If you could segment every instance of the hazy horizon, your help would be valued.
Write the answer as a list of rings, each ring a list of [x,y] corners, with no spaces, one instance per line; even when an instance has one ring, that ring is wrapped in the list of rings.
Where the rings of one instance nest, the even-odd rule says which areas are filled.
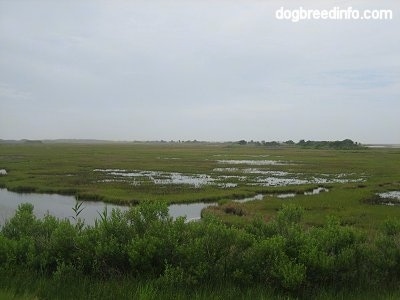
[[[210,141],[236,141],[241,139],[258,141],[341,140],[348,138],[365,144],[400,144],[400,17],[400,3],[396,0],[373,1],[369,0],[317,1],[313,0],[271,1],[134,1],[0,1],[0,140],[88,139],[119,141],[189,140]],[[393,20],[319,20],[294,22],[275,19],[275,11],[282,6],[289,8],[303,7],[316,9],[351,6],[356,9],[392,9]]]

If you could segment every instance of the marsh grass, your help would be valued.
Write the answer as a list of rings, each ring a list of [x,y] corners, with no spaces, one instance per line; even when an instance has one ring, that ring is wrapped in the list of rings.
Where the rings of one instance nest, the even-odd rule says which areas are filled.
[[[286,193],[294,193],[298,195],[292,199],[279,199],[267,198],[262,201],[241,204],[246,214],[241,216],[221,213],[213,208],[207,213],[216,213],[229,222],[243,223],[258,215],[262,215],[267,219],[273,218],[283,201],[291,201],[304,207],[306,212],[304,219],[304,224],[315,225],[322,224],[326,215],[342,216],[347,223],[364,228],[378,226],[386,217],[399,217],[399,207],[391,207],[368,202],[378,192],[400,189],[400,163],[400,149],[337,150],[305,149],[294,147],[268,148],[260,146],[247,146],[224,144],[131,144],[83,145],[79,144],[40,144],[0,145],[0,169],[7,169],[7,175],[0,177],[0,186],[16,192],[58,193],[78,196],[79,200],[104,201],[119,204],[137,204],[144,201],[160,200],[169,203],[218,202],[228,204],[230,200],[251,197],[257,194]],[[213,185],[205,185],[199,188],[188,185],[158,185],[147,183],[135,186],[125,182],[98,182],[105,178],[104,174],[92,170],[103,169],[139,170],[170,172],[177,172],[185,174],[216,174],[213,170],[224,165],[219,164],[217,160],[267,160],[288,161],[294,163],[286,165],[256,166],[260,170],[279,171],[303,174],[305,178],[317,174],[349,174],[353,178],[364,178],[365,182],[325,184],[331,191],[319,195],[305,196],[301,194],[319,186],[314,184],[297,185],[274,187],[250,186],[245,182],[237,181],[237,187],[223,189]],[[240,175],[240,172],[226,172],[226,175]]]
[[[400,189],[400,151],[396,149],[377,149],[361,151],[341,151],[291,148],[269,149],[258,147],[215,145],[122,145],[0,145],[0,169],[7,169],[7,175],[0,177],[0,186],[19,192],[49,192],[76,195],[80,200],[103,200],[118,203],[146,203],[151,206],[159,201],[170,203],[205,201],[219,201],[219,205],[203,211],[204,221],[197,223],[185,223],[181,220],[171,221],[165,214],[166,206],[157,216],[144,209],[145,215],[132,214],[124,219],[118,213],[105,211],[93,228],[80,227],[48,217],[40,222],[30,215],[30,206],[24,206],[14,222],[2,228],[1,242],[0,299],[399,299],[400,231],[400,207],[380,205],[370,201],[377,193]],[[98,183],[103,177],[92,170],[104,168],[211,174],[221,156],[225,159],[271,159],[293,161],[297,164],[280,166],[266,166],[265,170],[283,171],[310,174],[321,173],[332,174],[353,173],[355,178],[365,176],[363,183],[338,183],[326,185],[330,192],[307,196],[303,193],[317,187],[312,185],[281,187],[266,187],[242,185],[229,189],[206,186],[196,189],[189,186],[144,184],[137,186],[121,183]],[[261,200],[232,204],[232,199],[250,197],[260,193],[273,194],[291,192],[297,195],[287,200],[268,196]],[[76,220],[82,208],[78,202],[74,209]],[[158,158],[179,156],[179,160]]]
[[[0,282],[0,300],[34,300],[49,299],[60,300],[79,299],[86,300],[121,299],[156,300],[160,299],[173,300],[184,300],[188,299],[201,300],[207,300],[212,299],[219,300],[232,299],[255,300],[288,300],[303,299],[326,300],[347,299],[362,300],[366,299],[387,300],[400,299],[400,291],[398,286],[390,286],[383,288],[378,286],[362,287],[354,287],[350,290],[326,289],[316,287],[306,293],[292,294],[283,293],[260,285],[243,288],[228,283],[220,286],[206,285],[188,288],[180,288],[162,285],[156,281],[138,281],[134,278],[120,278],[112,280],[102,280],[84,277],[69,278],[62,281],[38,276],[34,277],[27,274],[23,276],[11,275],[6,282]]]
[[[28,294],[17,294],[11,291],[5,290],[0,290],[0,300],[36,300],[40,299],[36,297]]]

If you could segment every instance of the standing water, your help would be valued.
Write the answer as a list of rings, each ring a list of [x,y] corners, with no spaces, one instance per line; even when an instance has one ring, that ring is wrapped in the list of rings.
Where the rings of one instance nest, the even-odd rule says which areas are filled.
[[[75,215],[74,211],[71,209],[76,205],[76,200],[74,196],[69,196],[54,194],[46,194],[26,193],[22,194],[9,191],[5,189],[0,189],[0,225],[5,223],[5,220],[11,218],[15,213],[19,204],[26,203],[30,203],[34,205],[34,213],[37,217],[41,218],[48,213],[58,218],[72,220]],[[107,210],[109,213],[113,209],[120,209],[122,212],[128,210],[128,206],[115,205],[96,201],[84,201],[82,207],[83,209],[78,218],[84,219],[86,224],[93,225],[95,221],[107,206]],[[186,216],[188,221],[193,220],[200,219],[202,209],[210,205],[216,205],[216,203],[195,203],[191,204],[174,204],[169,206],[169,214],[175,218],[183,216]]]

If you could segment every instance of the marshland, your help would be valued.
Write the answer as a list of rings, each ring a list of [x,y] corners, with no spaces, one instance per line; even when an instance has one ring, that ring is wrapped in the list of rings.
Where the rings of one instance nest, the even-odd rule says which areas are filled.
[[[9,212],[2,217],[0,254],[2,273],[1,285],[4,292],[26,297],[53,298],[112,297],[107,289],[119,284],[119,291],[112,294],[122,298],[137,297],[158,298],[165,289],[165,298],[208,297],[230,297],[237,294],[242,298],[311,297],[319,298],[371,294],[374,286],[388,286],[388,294],[376,295],[382,297],[398,294],[395,283],[399,281],[400,252],[395,241],[400,237],[400,201],[398,195],[400,188],[400,148],[372,148],[332,149],[283,144],[277,146],[231,143],[131,143],[86,144],[30,143],[12,144],[2,143],[0,147],[1,191],[0,208],[8,207]],[[188,205],[196,206],[199,216],[191,217]],[[69,287],[59,295],[52,285]],[[64,212],[56,218],[51,213],[53,207]]]

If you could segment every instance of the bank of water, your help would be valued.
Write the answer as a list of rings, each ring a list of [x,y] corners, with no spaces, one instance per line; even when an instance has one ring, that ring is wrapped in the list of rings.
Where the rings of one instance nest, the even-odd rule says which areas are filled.
[[[0,225],[4,224],[5,220],[11,218],[20,204],[25,203],[31,203],[34,207],[34,212],[37,217],[41,218],[47,214],[47,213],[61,219],[68,219],[73,220],[75,213],[72,208],[76,205],[76,200],[74,196],[68,196],[56,194],[19,193],[9,191],[6,189],[0,189]],[[96,219],[98,219],[106,207],[109,213],[114,209],[119,209],[123,211],[129,210],[128,206],[115,205],[97,201],[84,201],[82,205],[82,210],[78,217],[84,220],[86,224],[93,225]],[[198,202],[200,203],[180,204],[173,204],[169,206],[169,214],[174,218],[185,216],[188,221],[197,220],[201,218],[201,211],[205,208],[212,205],[217,205],[217,202],[208,203]],[[257,200],[261,200],[265,197],[262,193],[255,196],[247,198],[233,200],[237,202],[245,202]],[[303,193],[306,195],[314,195],[328,190],[324,188],[318,188],[309,193]],[[275,197],[281,198],[294,197],[295,194],[279,194]]]
[[[76,200],[74,196],[69,196],[54,194],[19,193],[12,192],[5,189],[0,189],[0,224],[4,224],[5,220],[13,216],[19,204],[26,203],[30,203],[34,205],[34,212],[36,216],[40,218],[49,212],[49,214],[62,219],[66,218],[72,220],[75,215],[74,211],[71,209],[76,205]],[[84,223],[93,225],[95,220],[99,218],[99,214],[103,212],[106,207],[108,212],[115,208],[125,211],[130,207],[126,206],[115,205],[97,201],[84,201],[82,206],[83,210],[78,216],[86,221]],[[186,216],[187,220],[195,220],[200,218],[201,210],[210,205],[216,205],[216,203],[194,203],[190,204],[174,204],[169,206],[169,214],[174,218],[182,216]]]
[[[301,194],[291,193],[280,193],[276,194],[258,194],[252,197],[245,198],[241,199],[236,199],[232,201],[242,203],[257,200],[263,200],[264,196],[268,196],[280,198],[280,199],[291,198],[295,197]],[[330,190],[328,189],[323,187],[319,187],[312,190],[313,191],[304,192],[303,194],[307,196],[320,194],[322,192],[327,192]]]

